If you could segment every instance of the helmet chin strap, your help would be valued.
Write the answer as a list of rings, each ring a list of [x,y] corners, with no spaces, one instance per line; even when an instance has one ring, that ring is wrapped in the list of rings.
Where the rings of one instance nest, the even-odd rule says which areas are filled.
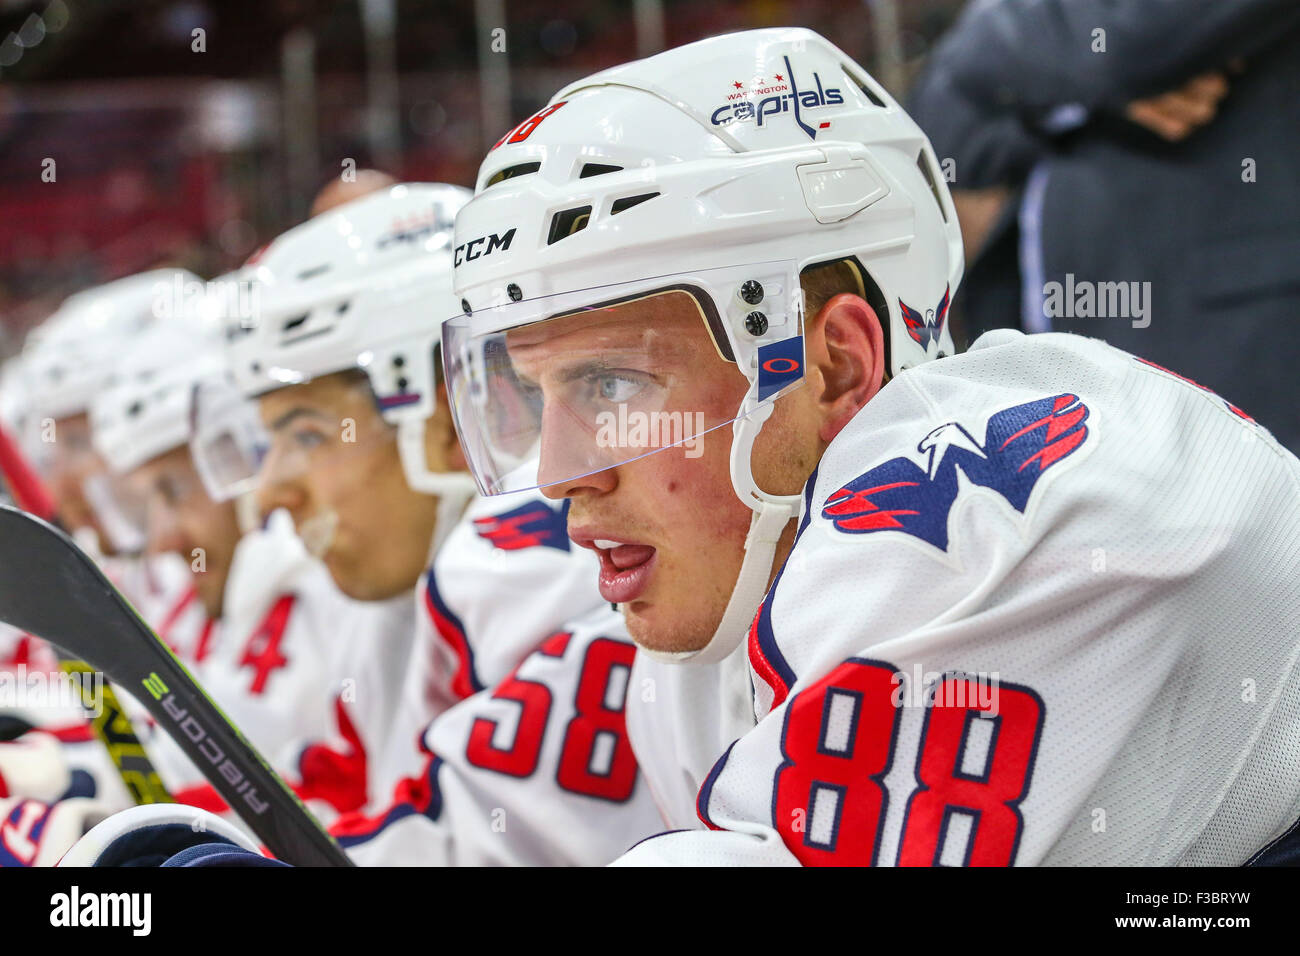
[[[754,512],[746,541],[742,564],[722,619],[709,642],[697,650],[681,652],[661,652],[639,647],[640,652],[657,661],[668,663],[710,664],[723,660],[733,652],[747,633],[767,590],[773,568],[777,543],[788,522],[799,517],[802,495],[781,496],[765,493],[756,486],[752,473],[752,456],[753,444],[773,409],[772,403],[757,406],[752,390],[733,425],[734,434],[731,452],[731,478],[736,493]]]
[[[234,499],[235,512],[238,526],[241,536],[248,534],[261,526],[260,510],[254,492],[249,491],[237,495]]]
[[[427,419],[405,419],[397,425],[397,441],[406,481],[412,490],[437,497],[436,526],[430,545],[429,556],[430,562],[477,492],[472,476],[467,472],[433,472],[428,469],[425,448],[425,434]]]

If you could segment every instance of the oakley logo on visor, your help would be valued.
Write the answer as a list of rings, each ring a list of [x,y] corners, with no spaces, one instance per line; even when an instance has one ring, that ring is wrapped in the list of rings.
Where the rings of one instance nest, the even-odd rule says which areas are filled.
[[[758,400],[764,400],[788,385],[800,379],[803,373],[803,336],[796,336],[791,338],[760,346],[758,353],[759,366],[758,377]]]

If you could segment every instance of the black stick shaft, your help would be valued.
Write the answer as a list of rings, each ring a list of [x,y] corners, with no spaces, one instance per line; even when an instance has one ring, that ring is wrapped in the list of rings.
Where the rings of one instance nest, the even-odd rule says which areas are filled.
[[[0,619],[43,638],[95,668],[138,697],[163,730],[170,734],[223,798],[277,858],[296,865],[352,865],[349,859],[276,773],[211,700],[84,552],[58,529],[16,509],[0,506]]]

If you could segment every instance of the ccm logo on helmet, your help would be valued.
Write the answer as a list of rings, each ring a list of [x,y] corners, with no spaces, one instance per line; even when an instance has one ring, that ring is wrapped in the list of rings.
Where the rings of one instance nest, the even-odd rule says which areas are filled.
[[[723,126],[732,123],[754,121],[758,127],[762,127],[766,117],[788,112],[793,108],[794,121],[814,140],[818,131],[803,121],[801,110],[820,108],[844,103],[842,92],[838,87],[824,88],[818,72],[812,72],[815,88],[799,89],[794,77],[789,58],[785,56],[786,76],[776,75],[778,81],[788,79],[788,92],[781,92],[762,98],[755,103],[747,100],[726,103],[714,110],[710,117],[713,125]],[[818,128],[827,128],[830,123],[821,123]],[[786,88],[784,84],[774,89]]]
[[[454,265],[459,266],[466,261],[471,261],[483,256],[489,255],[498,249],[508,250],[515,234],[517,228],[513,227],[502,235],[493,234],[489,236],[479,237],[455,247],[454,254]],[[482,248],[485,242],[487,247]]]

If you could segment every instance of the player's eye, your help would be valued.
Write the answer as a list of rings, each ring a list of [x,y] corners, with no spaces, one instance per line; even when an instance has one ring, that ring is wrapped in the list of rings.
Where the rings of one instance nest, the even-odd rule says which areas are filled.
[[[323,433],[314,429],[300,428],[290,432],[290,442],[294,448],[305,451],[310,451],[320,447],[326,443],[327,439]]]
[[[168,506],[175,506],[183,496],[183,490],[175,478],[165,477],[159,480],[157,486],[158,496]]]
[[[595,392],[600,400],[615,404],[626,403],[640,393],[648,383],[647,377],[639,373],[621,371],[594,375],[591,380]]]

